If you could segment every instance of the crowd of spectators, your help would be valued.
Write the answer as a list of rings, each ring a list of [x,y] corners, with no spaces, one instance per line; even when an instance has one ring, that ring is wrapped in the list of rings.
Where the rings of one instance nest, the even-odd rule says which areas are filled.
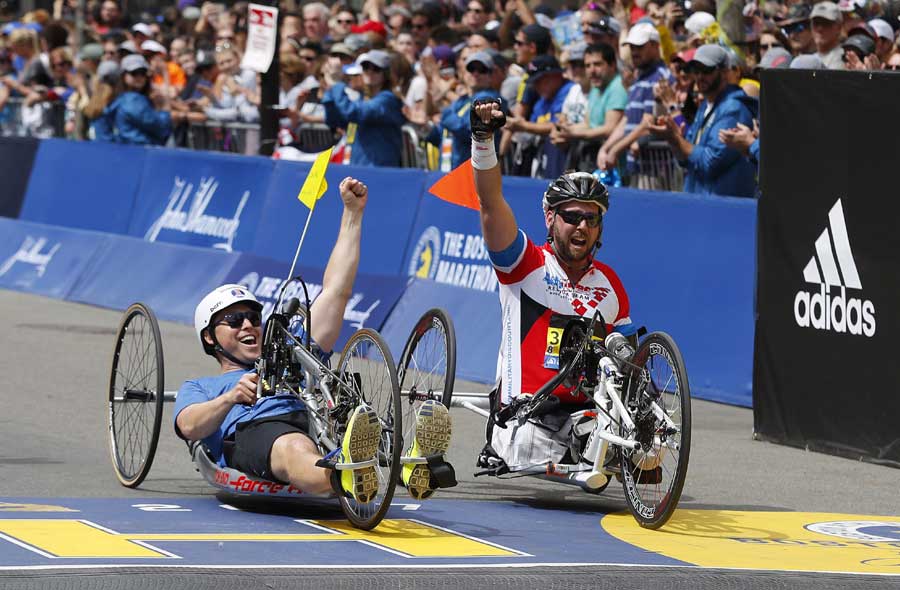
[[[750,196],[757,194],[759,72],[763,68],[900,70],[896,31],[900,6],[897,0],[846,0],[809,4],[795,0],[747,2],[740,13],[717,17],[716,0],[601,0],[581,4],[535,0],[355,0],[348,3],[280,2],[279,85],[279,155],[289,157],[320,148],[304,142],[303,129],[324,130],[336,147],[335,160],[361,165],[400,166],[405,141],[415,141],[422,149],[424,166],[447,171],[469,158],[469,110],[473,98],[499,98],[509,118],[497,147],[506,173],[549,179],[572,167],[597,173],[608,184]],[[211,124],[259,124],[261,108],[260,74],[241,66],[247,41],[248,2],[221,3],[183,0],[160,6],[159,14],[124,14],[116,0],[88,1],[83,28],[75,29],[77,0],[56,0],[52,8],[9,17],[0,34],[0,132],[14,121],[29,134],[126,143],[186,146],[190,128]]]

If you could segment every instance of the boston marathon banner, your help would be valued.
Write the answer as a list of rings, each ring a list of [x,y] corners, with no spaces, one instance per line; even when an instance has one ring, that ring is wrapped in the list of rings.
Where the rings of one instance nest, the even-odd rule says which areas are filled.
[[[849,72],[772,71],[763,73],[761,188],[758,230],[757,314],[754,362],[753,397],[755,431],[759,437],[796,446],[900,466],[900,433],[896,419],[900,414],[900,368],[896,344],[900,315],[895,311],[900,297],[900,233],[897,229],[900,204],[894,196],[897,184],[896,169],[900,143],[900,121],[896,116],[896,98],[900,93],[900,76]]]

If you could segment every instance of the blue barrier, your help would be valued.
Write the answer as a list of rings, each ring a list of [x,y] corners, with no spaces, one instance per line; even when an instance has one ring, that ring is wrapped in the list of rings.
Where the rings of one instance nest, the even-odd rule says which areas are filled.
[[[40,143],[21,218],[146,238],[115,245],[133,258],[126,261],[116,253],[100,252],[71,294],[79,300],[118,308],[152,293],[163,318],[189,321],[196,295],[220,281],[240,279],[252,272],[271,278],[285,276],[308,211],[295,198],[311,165],[228,155],[53,141]],[[751,400],[756,201],[751,200],[613,189],[599,258],[617,270],[630,296],[633,321],[650,329],[668,331],[683,349],[695,395],[749,407]],[[380,302],[366,323],[374,326],[399,296],[407,276],[430,280],[413,283],[388,321],[393,346],[406,335],[400,324],[439,302],[445,302],[471,355],[459,358],[460,376],[493,382],[496,351],[493,327],[498,321],[481,313],[498,314],[497,284],[483,245],[478,214],[427,195],[427,189],[441,174],[407,170],[333,166],[326,173],[330,191],[318,202],[299,262],[309,277],[322,270],[336,238],[342,207],[336,186],[346,174],[362,179],[370,188],[362,241],[360,277],[376,277],[369,299],[350,311],[362,315],[377,298]],[[524,231],[538,243],[547,235],[539,203],[547,182],[507,177],[503,191]],[[124,276],[133,279],[131,285],[109,292],[108,285]],[[61,162],[66,162],[66,176],[56,173]]]
[[[49,139],[41,141],[36,154],[22,209],[19,218],[40,223],[122,234],[127,232],[144,165],[145,158],[152,148],[97,142],[74,142],[65,140]]]

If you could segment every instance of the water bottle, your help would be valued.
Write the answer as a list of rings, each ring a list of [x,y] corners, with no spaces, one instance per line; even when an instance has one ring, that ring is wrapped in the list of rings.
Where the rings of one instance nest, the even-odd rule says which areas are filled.
[[[607,187],[622,187],[622,180],[616,167],[609,170],[601,170],[599,169],[595,170],[594,175]]]

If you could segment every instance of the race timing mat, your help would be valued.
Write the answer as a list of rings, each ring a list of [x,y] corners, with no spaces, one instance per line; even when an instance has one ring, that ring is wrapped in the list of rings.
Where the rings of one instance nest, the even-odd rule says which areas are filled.
[[[629,513],[603,513],[561,508],[537,508],[520,503],[447,500],[421,502],[395,500],[387,517],[374,531],[360,531],[348,524],[334,501],[240,507],[211,498],[55,499],[0,498],[0,570],[122,566],[199,567],[387,567],[453,567],[611,564],[900,575],[900,517],[819,513],[679,510],[663,529],[655,531],[640,528]]]

